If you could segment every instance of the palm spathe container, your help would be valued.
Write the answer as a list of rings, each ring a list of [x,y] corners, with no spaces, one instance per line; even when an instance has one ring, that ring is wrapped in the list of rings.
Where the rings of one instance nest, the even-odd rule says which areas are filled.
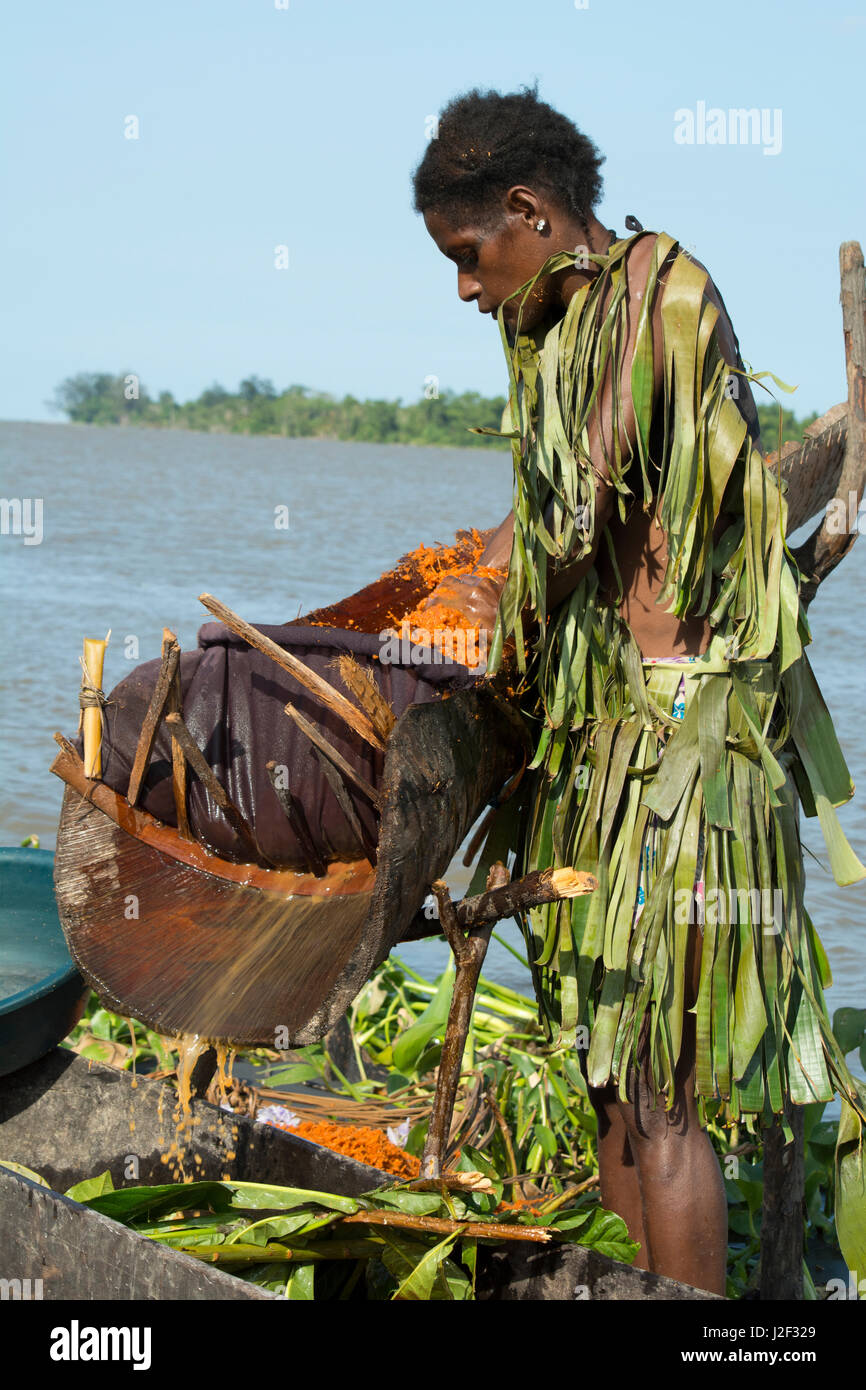
[[[411,610],[430,593],[432,581],[404,558],[392,571],[336,605],[256,632],[305,668],[302,680],[221,622],[202,627],[196,650],[179,654],[170,672],[165,657],[142,664],[108,694],[102,709],[101,779],[87,778],[79,746],[64,741],[51,769],[66,782],[55,860],[55,885],[61,921],[72,956],[106,1006],[169,1035],[192,1034],[237,1045],[303,1046],[319,1039],[340,1017],[373,970],[409,932],[433,881],[440,877],[481,810],[521,764],[527,742],[521,719],[495,686],[469,668],[403,642],[382,661],[382,633],[393,631],[393,615]],[[363,684],[372,681],[391,717],[388,737],[362,738],[340,712],[339,701],[350,700],[363,728],[372,718],[340,675],[341,666]],[[161,674],[169,691],[153,734],[145,772],[130,801],[130,778]],[[206,768],[187,757],[184,777],[179,779],[177,739],[181,724]],[[457,545],[473,556],[478,534],[459,533]],[[319,698],[323,682],[337,695],[337,713]]]

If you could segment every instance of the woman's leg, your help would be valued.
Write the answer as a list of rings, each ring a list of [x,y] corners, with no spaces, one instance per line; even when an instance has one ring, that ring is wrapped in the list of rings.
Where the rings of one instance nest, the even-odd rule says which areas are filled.
[[[727,1204],[721,1170],[709,1137],[699,1125],[694,1090],[694,1015],[686,1014],[681,1058],[675,1076],[676,1085],[674,1105],[670,1111],[663,1109],[663,1098],[656,1097],[656,1108],[652,1108],[653,1097],[643,1070],[632,1088],[633,1104],[619,1103],[620,1112],[637,1172],[650,1269],[702,1289],[721,1294],[725,1292],[727,1245]]]
[[[589,1096],[598,1117],[598,1148],[601,1204],[624,1218],[631,1238],[642,1245],[634,1265],[719,1294],[725,1293],[727,1246],[727,1202],[720,1168],[708,1134],[699,1126],[695,1096],[695,1016],[688,1011],[698,996],[701,934],[696,930],[690,943],[682,1045],[676,1076],[673,1108],[666,1112],[663,1097],[654,1097],[644,1067],[629,1076],[630,1103],[619,1101],[614,1083],[602,1088],[589,1088]]]
[[[598,1150],[601,1204],[624,1219],[631,1239],[641,1245],[633,1265],[724,1295],[727,1252],[727,1205],[721,1171],[709,1137],[699,1124],[694,1094],[694,1017],[688,1014],[683,1051],[677,1072],[675,1102],[671,1111],[665,1112],[662,1098],[651,1108],[652,1095],[643,1075],[633,1092],[634,1104],[618,1101],[615,1085],[588,1091],[598,1118]]]
[[[651,1270],[718,1294],[725,1294],[727,1247],[727,1202],[721,1170],[709,1136],[699,1123],[695,1093],[696,1017],[690,1011],[698,997],[702,938],[699,926],[692,932],[685,966],[686,976],[682,1045],[674,1079],[675,1089],[673,1107],[665,1111],[663,1097],[653,1095],[644,1054],[640,1068],[629,1073],[630,1103],[620,1102],[620,1110],[636,1165]]]
[[[634,1261],[635,1268],[650,1269],[646,1237],[644,1226],[641,1194],[637,1171],[629,1140],[627,1128],[616,1098],[616,1088],[612,1084],[602,1088],[589,1088],[589,1097],[598,1118],[597,1148],[599,1167],[600,1200],[603,1207],[618,1214],[626,1223],[630,1238],[641,1245]]]

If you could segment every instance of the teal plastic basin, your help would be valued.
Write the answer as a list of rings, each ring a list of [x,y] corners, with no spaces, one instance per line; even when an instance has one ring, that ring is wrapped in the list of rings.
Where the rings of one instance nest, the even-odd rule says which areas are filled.
[[[53,883],[53,853],[47,850],[0,847],[0,1076],[9,1074],[44,1055],[66,1036],[80,1017],[89,991],[67,949],[56,906]]]

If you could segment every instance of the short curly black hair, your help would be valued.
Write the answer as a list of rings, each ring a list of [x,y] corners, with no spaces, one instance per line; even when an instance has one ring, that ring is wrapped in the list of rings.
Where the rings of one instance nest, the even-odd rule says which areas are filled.
[[[436,211],[458,222],[472,221],[483,228],[498,223],[503,216],[500,199],[510,187],[520,183],[541,187],[585,224],[601,195],[600,167],[605,160],[593,142],[566,117],[538,98],[536,86],[508,94],[474,89],[451,100],[439,116],[438,128],[414,174],[414,208],[418,212]]]

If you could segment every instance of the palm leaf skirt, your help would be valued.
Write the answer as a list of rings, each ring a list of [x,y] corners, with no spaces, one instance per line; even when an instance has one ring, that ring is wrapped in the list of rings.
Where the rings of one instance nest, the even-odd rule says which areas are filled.
[[[556,1046],[587,1046],[587,1080],[594,1087],[615,1081],[625,1099],[628,1062],[643,1066],[654,1089],[672,1103],[687,1000],[687,956],[690,934],[700,933],[700,984],[696,1004],[696,1095],[727,1101],[732,1119],[748,1114],[781,1114],[788,1100],[798,1104],[832,1099],[834,1074],[847,1092],[850,1075],[829,1023],[822,991],[831,981],[826,956],[803,904],[804,877],[799,836],[795,746],[777,699],[778,682],[770,661],[751,661],[715,671],[674,662],[644,663],[645,696],[626,700],[614,718],[587,717],[577,729],[554,730],[533,773],[521,871],[554,865],[593,871],[600,883],[595,894],[535,908],[521,920],[543,1019]]]
[[[498,314],[507,363],[514,476],[514,542],[488,660],[488,673],[496,673],[511,639],[539,738],[529,778],[498,814],[481,862],[511,846],[523,872],[556,865],[592,871],[601,885],[591,896],[534,909],[522,922],[541,1012],[555,1044],[584,1047],[590,1084],[616,1083],[625,1097],[630,1062],[641,1067],[671,1106],[686,1008],[695,1012],[699,1113],[711,1099],[749,1124],[840,1091],[842,1111],[837,1148],[837,1225],[845,1259],[866,1276],[866,1089],[852,1077],[827,1016],[822,990],[831,982],[826,957],[804,907],[798,812],[819,818],[835,882],[850,884],[866,877],[835,816],[854,791],[832,722],[804,650],[810,637],[796,564],[787,547],[785,485],[767,467],[729,388],[732,370],[720,348],[706,273],[666,234],[656,237],[629,367],[630,315],[626,262],[636,234],[593,259],[599,272],[573,295],[562,319],[545,329],[522,331],[521,314],[541,277],[570,269],[577,253],[557,252],[511,297],[519,306],[515,332],[506,331],[503,301]],[[620,593],[603,597],[592,565],[568,597],[548,611],[548,563],[583,559],[598,536],[595,505],[600,458],[592,453],[591,428],[606,439],[603,416],[615,425],[602,462],[622,521],[639,500],[665,534],[668,560],[656,603],[669,613],[705,617],[713,634],[708,651],[685,672],[682,719],[673,717],[682,666],[646,666],[625,618],[617,557],[609,526],[599,532]],[[701,975],[695,1004],[688,999],[686,975],[697,933]],[[635,447],[622,450],[619,429],[628,403],[635,413]],[[666,366],[659,394],[654,363],[659,346]],[[658,285],[661,325],[650,310]],[[609,372],[612,397],[598,390]],[[703,921],[696,919],[703,880]]]

